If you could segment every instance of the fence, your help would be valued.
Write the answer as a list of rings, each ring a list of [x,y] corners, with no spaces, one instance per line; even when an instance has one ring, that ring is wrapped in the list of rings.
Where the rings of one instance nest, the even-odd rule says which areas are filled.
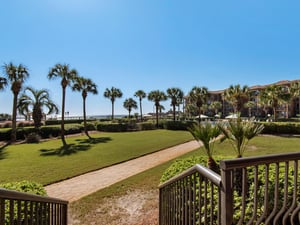
[[[53,225],[67,225],[67,212],[68,202],[57,199],[29,194],[12,191],[0,188],[0,224],[3,225]]]
[[[273,155],[258,157],[253,157],[229,160],[224,160],[220,162],[220,175],[213,172],[203,166],[197,165],[181,174],[160,185],[160,210],[159,221],[160,225],[182,225],[205,224],[215,225],[248,224],[274,224],[295,225],[300,224],[300,200],[299,165],[300,153],[292,153],[288,154]]]

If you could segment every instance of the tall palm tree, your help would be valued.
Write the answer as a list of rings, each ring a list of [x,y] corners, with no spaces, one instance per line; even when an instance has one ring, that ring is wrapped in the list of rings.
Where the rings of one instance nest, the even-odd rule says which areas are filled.
[[[112,114],[111,119],[114,120],[114,103],[116,99],[117,98],[121,98],[123,94],[121,90],[117,88],[113,87],[111,87],[111,89],[106,88],[105,92],[104,93],[104,97],[109,98],[111,100],[112,106]]]
[[[275,122],[277,119],[277,108],[282,102],[283,104],[283,96],[282,87],[277,85],[270,85],[272,86],[268,86],[259,93],[259,95],[260,103],[266,106],[267,106],[271,107],[273,112],[274,120]]]
[[[175,121],[176,115],[176,107],[180,101],[181,103],[184,95],[183,91],[179,88],[168,88],[167,90],[167,94],[168,96],[171,100],[171,104],[173,108],[173,121]]]
[[[57,64],[52,68],[51,68],[47,76],[49,80],[54,80],[52,79],[60,78],[61,80],[62,94],[62,102],[61,121],[61,138],[63,145],[64,149],[65,147],[66,149],[67,145],[65,138],[64,119],[65,110],[65,106],[66,90],[67,86],[71,86],[71,84],[75,79],[78,75],[78,72],[74,69],[70,69],[69,65],[67,64]]]
[[[141,121],[143,120],[142,111],[142,100],[144,97],[145,99],[147,95],[146,94],[143,90],[139,90],[137,91],[136,91],[134,96],[139,98],[140,111],[140,115]]]
[[[158,129],[158,114],[159,112],[160,102],[163,101],[167,100],[167,97],[165,93],[161,91],[157,90],[153,91],[151,91],[148,95],[148,99],[149,101],[153,101],[155,103],[156,113],[156,125]]]
[[[91,79],[87,79],[82,77],[76,77],[73,84],[72,89],[73,91],[77,91],[81,92],[82,97],[83,101],[83,113],[84,127],[84,131],[87,136],[91,139],[91,138],[88,132],[86,118],[86,100],[88,93],[97,94],[98,94],[97,87],[97,86]]]
[[[22,88],[23,83],[24,83],[29,76],[29,73],[27,68],[21,64],[17,66],[12,63],[8,63],[10,64],[4,64],[4,71],[6,76],[7,82],[11,83],[11,90],[13,94],[13,99],[12,120],[12,124],[11,141],[14,142],[16,141],[16,124],[17,108],[18,96]]]
[[[192,89],[189,93],[189,101],[193,104],[198,108],[198,113],[199,121],[200,123],[200,118],[202,110],[201,111],[201,106],[202,108],[203,104],[206,104],[209,96],[208,89],[205,87],[198,87],[196,86],[192,88]]]
[[[293,98],[298,98],[299,104],[299,112],[298,112],[300,115],[300,81],[296,81],[298,82],[293,82],[290,87],[291,93]]]
[[[18,101],[18,108],[20,111],[24,109],[28,116],[28,114],[31,109],[32,113],[32,117],[34,121],[34,124],[35,128],[39,128],[41,126],[41,122],[43,118],[44,110],[46,108],[49,110],[45,113],[47,114],[58,113],[58,108],[56,105],[50,98],[49,92],[45,89],[37,90],[31,87],[27,87],[24,91],[24,92],[21,96]]]
[[[123,104],[124,108],[126,108],[128,110],[129,114],[128,117],[130,121],[130,116],[132,109],[137,109],[137,102],[131,98],[129,98],[125,100]]]
[[[240,113],[243,108],[245,103],[248,102],[249,98],[249,89],[247,85],[244,85],[242,88],[239,84],[237,85],[230,85],[230,87],[229,88],[225,90],[224,96],[227,101],[233,106],[234,113]]]

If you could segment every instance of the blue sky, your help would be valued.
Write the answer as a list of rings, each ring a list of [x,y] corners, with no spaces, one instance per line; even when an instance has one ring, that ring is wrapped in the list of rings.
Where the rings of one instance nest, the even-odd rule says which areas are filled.
[[[186,94],[195,86],[205,86],[210,90],[226,89],[231,84],[251,85],[272,83],[281,80],[292,80],[300,78],[300,1],[254,0],[240,0],[214,1],[192,0],[183,1],[175,0],[32,0],[11,0],[1,2],[0,25],[1,29],[0,50],[0,64],[12,62],[16,64],[22,63],[27,66],[30,72],[30,78],[26,84],[38,89],[43,88],[50,90],[52,99],[60,106],[61,102],[61,90],[58,81],[47,81],[48,70],[57,63],[66,63],[77,70],[81,76],[90,78],[97,84],[99,95],[89,95],[87,99],[87,111],[89,115],[111,114],[111,102],[103,97],[104,90],[113,86],[121,89],[124,97],[115,101],[115,114],[128,114],[122,105],[126,98],[133,97],[135,91],[141,89],[147,92],[158,89],[164,91],[171,87],[180,87]],[[72,115],[81,115],[81,94],[68,91],[66,109]],[[12,96],[8,87],[4,92],[0,92],[0,112],[11,113],[12,103]],[[153,112],[153,103],[145,99],[143,103],[145,112]],[[170,109],[170,101],[164,103],[166,110]]]

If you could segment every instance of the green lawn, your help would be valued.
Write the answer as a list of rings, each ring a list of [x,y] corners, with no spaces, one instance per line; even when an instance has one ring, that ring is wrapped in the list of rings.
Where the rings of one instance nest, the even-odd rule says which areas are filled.
[[[60,140],[54,140],[38,143],[40,144],[19,144],[13,145],[0,149],[0,183],[24,180],[30,180],[44,184],[48,184],[107,166],[143,155],[193,139],[189,132],[183,131],[154,130],[154,131],[129,132],[121,133],[99,133],[92,135],[94,139],[91,143],[86,136],[79,136],[67,138],[67,143],[71,145],[70,149],[62,154],[60,147],[62,145]]]

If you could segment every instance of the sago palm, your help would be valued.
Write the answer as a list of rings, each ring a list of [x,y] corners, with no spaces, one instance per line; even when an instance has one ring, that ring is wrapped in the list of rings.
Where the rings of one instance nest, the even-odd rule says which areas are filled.
[[[221,140],[222,141],[227,140],[225,139],[229,140],[229,141],[236,152],[237,156],[237,158],[239,158],[243,157],[247,145],[250,140],[259,134],[263,131],[264,127],[262,124],[257,124],[251,119],[247,121],[242,121],[240,117],[237,118],[237,119],[229,121],[228,123],[224,123],[218,124],[219,129],[220,129],[224,136]]]
[[[212,124],[208,122],[209,123],[200,123],[199,125],[195,125],[191,128],[188,128],[188,129],[197,141],[202,143],[204,147],[206,153],[208,157],[208,167],[212,170],[218,173],[219,173],[219,169],[213,157],[215,140],[222,133],[217,125],[212,125]]]

